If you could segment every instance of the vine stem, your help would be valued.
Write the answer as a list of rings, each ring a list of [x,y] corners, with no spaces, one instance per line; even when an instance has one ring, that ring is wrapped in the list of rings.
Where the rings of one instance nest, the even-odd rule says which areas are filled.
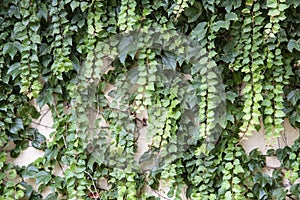
[[[152,189],[152,193],[153,192],[161,198],[165,199],[166,200],[171,200],[171,199],[162,195],[158,192]]]
[[[98,197],[100,198],[100,194],[98,192],[97,188],[93,179],[93,178],[90,173],[89,173],[85,170],[84,172],[91,178],[94,189]],[[89,189],[91,190],[90,187]]]

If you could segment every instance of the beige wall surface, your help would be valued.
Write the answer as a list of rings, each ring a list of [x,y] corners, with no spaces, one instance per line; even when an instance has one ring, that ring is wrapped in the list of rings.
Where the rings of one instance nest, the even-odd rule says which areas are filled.
[[[287,145],[292,145],[295,139],[297,139],[299,135],[299,130],[294,129],[289,123],[286,119],[284,123],[285,131],[280,138],[275,138],[269,141],[266,141],[263,127],[260,131],[252,133],[253,135],[242,141],[242,145],[247,153],[256,148],[258,148],[264,155],[269,148],[281,148]],[[53,123],[50,110],[46,105],[41,110],[41,117],[34,122],[32,126],[37,128],[41,134],[43,134],[47,139],[47,140],[51,139],[49,134],[53,131],[51,127]],[[13,163],[20,166],[26,166],[38,158],[43,156],[44,152],[33,147],[29,147],[24,151],[15,159],[9,158],[9,162]],[[139,157],[143,152],[147,151],[148,144],[145,138],[146,129],[141,131],[141,136],[138,142],[138,147],[137,156]],[[163,199],[167,196],[168,188],[166,184],[162,182],[161,186],[157,192],[152,191],[149,187],[145,187],[145,192],[149,192]],[[265,171],[266,173],[271,174],[272,172],[272,168],[281,166],[279,162],[276,157],[267,157],[266,164],[268,166]],[[99,180],[98,184],[105,188],[109,188],[106,180]],[[51,192],[49,188],[46,188],[43,193],[43,197],[44,196]],[[61,169],[57,168],[55,173],[62,176],[62,172]],[[36,190],[35,182],[34,180],[29,180]],[[186,199],[184,193],[181,199]],[[12,146],[7,148],[14,148]]]

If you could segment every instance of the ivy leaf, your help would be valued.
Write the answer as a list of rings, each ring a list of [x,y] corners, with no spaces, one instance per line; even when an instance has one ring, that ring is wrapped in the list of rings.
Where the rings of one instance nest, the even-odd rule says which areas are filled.
[[[212,27],[211,27],[213,31],[217,32],[222,28],[226,28],[227,30],[229,26],[229,22],[221,20],[218,21],[214,22],[216,23],[213,23]]]
[[[278,5],[277,0],[267,0],[267,7],[270,8],[277,8]]]
[[[228,91],[227,93],[226,91],[226,99],[230,101],[232,103],[234,103],[236,97],[238,96],[237,93],[236,93],[232,91]]]
[[[300,99],[300,90],[298,89],[295,90],[293,90],[288,94],[287,99],[287,100],[291,102],[294,107]]]
[[[287,0],[287,5],[290,5],[288,6],[293,5],[294,8],[298,7],[300,5],[300,1],[298,0]]]
[[[55,191],[55,193],[51,193],[44,198],[44,200],[57,200],[58,199],[58,195]]]
[[[141,85],[145,85],[147,82],[147,81],[146,77],[139,77],[137,81],[137,84]]]
[[[259,192],[259,199],[266,199],[263,197],[267,196],[267,194],[265,190],[264,189],[260,189]]]
[[[73,12],[78,6],[79,8],[79,2],[76,1],[72,1],[70,4],[70,6]]]
[[[9,54],[12,60],[16,54],[20,49],[21,51],[22,45],[19,43],[21,42],[15,41],[14,42],[10,42],[6,43],[5,44],[3,48],[3,54],[6,55],[4,54]]]
[[[144,152],[142,156],[140,157],[139,162],[140,163],[142,163],[148,161],[152,158],[152,151],[148,150],[149,151]]]
[[[300,184],[295,184],[291,186],[290,190],[291,194],[296,195],[299,200],[300,196]]]
[[[190,35],[193,38],[198,39],[196,40],[201,41],[206,35],[207,29],[206,24],[207,26],[207,22],[202,22],[198,24],[192,31]]]
[[[231,13],[227,13],[225,16],[225,20],[228,21],[233,21],[238,20],[237,14],[230,12]]]
[[[268,15],[274,17],[272,16],[276,16],[280,15],[280,11],[276,9],[271,9],[270,11],[269,9]]]
[[[22,182],[17,186],[24,188],[24,192],[27,197],[31,197],[33,190],[32,186],[30,185],[26,182]]]
[[[42,149],[46,140],[45,136],[39,133],[38,132],[35,136],[35,138],[32,142],[32,146],[37,149]]]
[[[290,52],[294,51],[292,50],[295,49],[299,51],[300,51],[300,40],[297,40],[297,41],[293,39],[289,40],[287,47]]]
[[[94,151],[90,156],[89,160],[87,165],[89,169],[93,170],[93,167],[94,163],[98,163],[100,165],[104,163],[105,161],[105,156],[104,152],[102,152]]]
[[[224,0],[223,2],[222,0],[221,6],[225,7],[226,12],[230,13],[229,12],[233,9],[232,8],[236,9],[240,7],[242,2],[242,0]]]
[[[122,64],[125,64],[125,60],[127,55],[130,53],[132,57],[135,55],[137,49],[137,45],[136,41],[134,41],[132,36],[126,36],[128,37],[123,37],[119,43],[118,48],[119,58]]]
[[[38,17],[43,18],[46,22],[48,18],[48,11],[47,6],[43,3],[39,5],[39,10],[37,14]]]
[[[42,91],[40,95],[38,96],[36,100],[38,104],[40,109],[46,104],[52,104],[53,100],[52,91],[50,88],[46,88],[46,86]]]
[[[8,174],[8,178],[11,179],[15,179],[17,175],[17,173],[15,169],[10,169],[12,170],[9,170]]]
[[[173,53],[168,52],[164,52],[162,56],[162,61],[164,65],[164,67],[163,65],[164,69],[171,69],[176,70],[177,63],[176,60],[176,55]]]
[[[7,70],[7,74],[11,75],[13,80],[21,73],[22,73],[22,69],[21,71],[20,68],[21,66],[19,62],[17,62],[15,63],[9,67],[8,72]]]
[[[56,159],[58,154],[58,149],[57,147],[53,147],[53,149],[48,149],[48,147],[45,151],[45,153],[44,157],[46,158],[47,162],[49,162],[53,159]]]
[[[36,166],[30,165],[22,172],[22,176],[24,179],[29,178],[34,178],[37,172],[38,174],[39,170],[35,167]]]
[[[300,113],[298,112],[293,112],[293,113],[290,118],[290,121],[292,125],[296,125],[297,121],[298,122],[300,123]]]
[[[39,185],[40,183],[47,184],[51,179],[51,174],[48,172],[44,171],[40,171],[40,172],[36,174],[36,184]]]
[[[203,12],[202,10],[201,3],[200,6],[196,7],[189,7],[185,9],[184,13],[188,18],[188,23],[190,23],[194,22],[200,17],[202,12]],[[200,4],[197,2],[195,2],[195,5]]]
[[[23,120],[19,118],[16,118],[14,121],[14,122],[9,131],[14,134],[17,134],[19,131],[24,129],[23,122]]]
[[[227,200],[231,200],[232,199],[232,195],[231,191],[227,191],[225,194],[225,199]]]

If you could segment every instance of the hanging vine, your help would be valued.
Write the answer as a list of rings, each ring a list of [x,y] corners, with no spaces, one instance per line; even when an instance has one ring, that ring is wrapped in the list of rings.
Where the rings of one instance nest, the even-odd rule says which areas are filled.
[[[290,134],[285,129],[285,121],[289,120],[293,127],[300,128],[300,63],[300,2],[287,0],[248,1],[234,0],[169,0],[123,0],[101,1],[56,0],[36,1],[2,0],[0,7],[0,199],[118,199],[196,199],[299,199],[299,138],[290,146],[272,149],[274,139]],[[264,130],[269,149],[264,156],[256,148],[247,155],[240,144],[258,130]],[[10,161],[18,156],[29,147],[44,151],[43,156],[26,166],[19,166]],[[48,139],[39,132],[35,125],[49,127],[33,120],[44,117],[40,108],[46,108],[51,112],[53,121],[52,132]],[[137,156],[145,128],[148,142],[141,156]],[[279,167],[267,166],[266,157],[276,157],[280,163]],[[265,169],[273,172],[270,176],[265,173]],[[160,188],[167,185],[164,195]]]

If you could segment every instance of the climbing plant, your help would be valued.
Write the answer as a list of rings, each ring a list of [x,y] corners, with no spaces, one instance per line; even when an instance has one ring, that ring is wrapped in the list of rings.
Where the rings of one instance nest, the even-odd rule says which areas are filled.
[[[291,0],[189,0],[114,0],[108,1],[92,0],[45,0],[2,0],[0,7],[0,199],[118,199],[182,199],[184,195],[188,199],[299,199],[299,138],[289,147],[272,149],[272,140],[286,134],[283,123],[286,118],[294,128],[300,128],[300,2]],[[247,155],[240,143],[262,127],[265,131],[265,135],[270,147],[265,155],[255,149]],[[44,151],[44,155],[27,166],[16,166],[10,160],[17,157],[30,146]],[[36,127],[38,118],[42,118],[40,109],[48,107],[53,119],[52,132],[48,140]],[[136,163],[135,158],[138,146],[140,128],[148,128],[148,148]],[[266,157],[277,157],[281,165],[277,169],[266,165]],[[151,169],[144,169],[138,166],[146,162],[153,162]],[[168,185],[168,191],[163,194],[159,191],[163,185]],[[50,193],[42,196],[44,189],[49,189]],[[57,168],[63,172],[61,176],[55,172]],[[265,170],[272,170],[272,175],[265,174]],[[145,118],[138,117],[146,110]],[[103,187],[101,181],[106,183],[107,187]]]

